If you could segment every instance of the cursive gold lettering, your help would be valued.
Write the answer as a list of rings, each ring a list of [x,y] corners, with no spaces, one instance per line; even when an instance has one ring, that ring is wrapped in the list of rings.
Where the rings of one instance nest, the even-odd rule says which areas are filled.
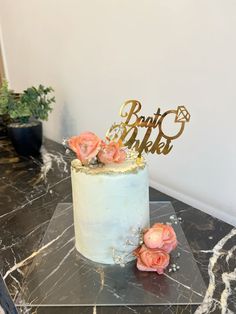
[[[141,103],[137,101],[133,100],[132,100],[125,102],[122,106],[120,112],[121,117],[127,117],[125,124],[128,126],[132,126],[136,125],[136,121],[137,121],[138,117],[137,113],[141,110]],[[130,111],[128,112],[124,112],[124,109],[129,105],[131,105]],[[136,117],[136,119],[133,123],[130,123],[132,116]]]
[[[172,150],[173,146],[171,141],[175,139],[181,135],[184,129],[185,123],[190,120],[190,115],[184,106],[178,106],[176,110],[168,110],[161,115],[160,108],[151,116],[147,116],[139,115],[141,108],[141,103],[136,100],[127,100],[122,106],[120,112],[120,116],[126,120],[120,124],[114,125],[108,132],[108,136],[111,140],[115,140],[119,139],[129,148],[135,149],[140,155],[144,152],[149,153],[163,154],[166,155]],[[180,123],[180,127],[178,133],[172,136],[167,135],[163,132],[162,125],[164,118],[170,114],[175,114],[175,123]],[[146,128],[146,131],[144,135],[142,140],[138,139],[138,134],[139,128]],[[155,141],[152,141],[150,138],[154,129],[158,128],[157,129],[157,135]],[[122,133],[118,135],[118,131],[122,129]],[[123,126],[120,129],[119,126]]]

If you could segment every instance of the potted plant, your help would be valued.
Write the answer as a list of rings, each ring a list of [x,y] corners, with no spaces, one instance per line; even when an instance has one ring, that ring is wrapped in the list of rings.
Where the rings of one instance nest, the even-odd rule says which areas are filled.
[[[45,87],[40,84],[37,88],[33,86],[25,90],[19,94],[9,91],[9,95],[6,107],[7,107],[6,112],[13,121],[8,126],[8,133],[15,149],[18,154],[24,156],[36,156],[40,154],[40,150],[42,143],[42,123],[40,120],[48,120],[48,115],[52,110],[51,104],[55,102],[55,97],[50,95],[54,90],[50,87]]]
[[[8,113],[8,104],[11,102],[13,93],[12,91],[8,89],[8,84],[6,80],[3,80],[0,89],[0,138],[8,136],[7,135],[7,126],[10,122],[10,117]]]

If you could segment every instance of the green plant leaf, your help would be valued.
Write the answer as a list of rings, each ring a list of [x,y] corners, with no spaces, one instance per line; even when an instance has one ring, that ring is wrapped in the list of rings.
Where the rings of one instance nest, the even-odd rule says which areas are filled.
[[[55,103],[55,97],[51,95],[53,91],[52,87],[45,87],[40,84],[37,88],[33,86],[24,90],[22,94],[17,94],[10,90],[9,90],[7,81],[3,81],[2,87],[0,89],[0,115],[7,114],[14,120],[18,122],[18,121],[23,123],[27,122],[31,118],[43,120],[48,120],[48,115],[52,110],[52,103]]]

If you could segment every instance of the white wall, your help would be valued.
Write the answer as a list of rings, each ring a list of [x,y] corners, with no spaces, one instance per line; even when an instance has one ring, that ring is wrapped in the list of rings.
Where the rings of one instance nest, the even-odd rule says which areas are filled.
[[[143,104],[143,113],[153,113],[159,103],[164,110],[172,108],[177,104],[187,104],[192,118],[182,137],[174,142],[174,149],[169,156],[149,156],[151,184],[156,187],[197,207],[236,225],[235,211],[236,207],[235,179],[236,171],[236,147],[235,140],[236,94],[235,90],[236,60],[236,0],[172,0],[20,0],[0,0],[0,17],[7,68],[10,82],[12,87],[20,90],[30,85],[41,83],[52,85],[56,89],[57,103],[49,121],[45,125],[45,135],[60,142],[62,137],[75,134],[85,130],[93,130],[102,136],[111,123],[118,120],[118,111],[121,103],[127,99],[139,99]]]

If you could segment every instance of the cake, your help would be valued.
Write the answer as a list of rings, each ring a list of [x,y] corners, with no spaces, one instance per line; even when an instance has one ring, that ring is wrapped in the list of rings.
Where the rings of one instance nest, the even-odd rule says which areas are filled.
[[[149,227],[149,196],[147,166],[142,153],[162,154],[166,155],[170,152],[173,146],[170,142],[182,134],[186,122],[190,121],[190,115],[184,106],[178,106],[176,110],[169,110],[161,114],[159,107],[154,116],[147,117],[140,115],[141,103],[135,100],[128,100],[121,106],[120,115],[123,121],[113,124],[108,131],[105,138],[101,139],[95,134],[91,132],[85,132],[68,140],[68,146],[78,157],[71,162],[71,169],[75,238],[75,247],[83,256],[92,261],[104,264],[118,264],[122,265],[136,258],[136,267],[142,271],[154,271],[162,275],[170,261],[170,253],[176,248],[178,241],[174,230],[170,223],[165,224],[156,222],[153,226]],[[162,127],[163,120],[170,114],[175,116],[174,122],[180,125],[178,133],[174,136],[170,136],[165,133]],[[157,130],[157,136],[154,142],[150,137],[153,129]],[[143,140],[139,136],[139,129],[145,129]]]
[[[145,228],[149,227],[149,201],[148,178],[147,167],[146,163],[143,159],[137,163],[137,158],[127,158],[121,163],[110,163],[99,166],[92,167],[83,165],[79,159],[73,160],[71,164],[71,173],[73,197],[73,205],[75,236],[75,245],[77,250],[85,257],[95,262],[106,264],[123,264],[135,258],[132,253],[139,244],[140,231]]]
[[[85,132],[68,140],[68,145],[76,154],[77,158],[71,162],[71,172],[75,237],[75,246],[78,252],[91,261],[104,264],[118,264],[123,266],[128,262],[136,258],[137,268],[142,271],[154,271],[161,275],[169,264],[171,251],[177,247],[177,239],[173,227],[167,224],[157,223],[149,228],[149,190],[147,166],[144,158],[138,153],[123,146],[122,141],[116,137],[111,138],[107,136],[105,140],[100,139],[97,135],[91,132]]]

